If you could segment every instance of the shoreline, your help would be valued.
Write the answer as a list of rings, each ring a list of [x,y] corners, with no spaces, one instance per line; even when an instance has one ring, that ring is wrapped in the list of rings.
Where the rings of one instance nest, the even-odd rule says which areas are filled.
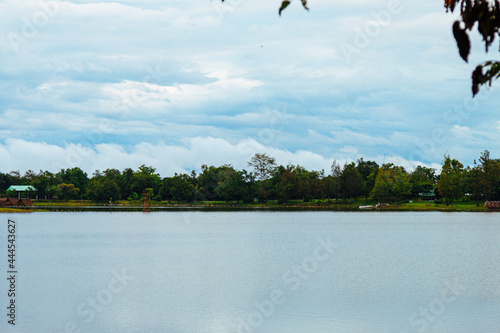
[[[460,203],[453,205],[435,204],[431,204],[423,202],[390,204],[379,207],[359,208],[368,204],[356,202],[351,204],[326,202],[304,203],[274,204],[251,204],[233,203],[207,202],[205,203],[189,204],[157,203],[151,205],[150,212],[179,211],[219,211],[223,212],[232,211],[320,211],[352,212],[359,211],[365,212],[373,211],[403,211],[408,212],[419,211],[432,212],[436,211],[447,212],[488,212],[483,203],[478,206],[474,203]],[[135,203],[99,204],[100,203],[68,201],[70,202],[56,202],[46,203],[36,202],[33,208],[0,208],[0,213],[22,213],[45,212],[97,212],[101,211],[114,212],[143,212],[143,204]]]

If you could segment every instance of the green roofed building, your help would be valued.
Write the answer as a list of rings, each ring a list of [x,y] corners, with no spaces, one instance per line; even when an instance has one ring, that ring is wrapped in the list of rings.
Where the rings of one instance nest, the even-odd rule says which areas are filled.
[[[7,190],[7,192],[11,191],[15,191],[17,193],[18,199],[20,199],[22,193],[28,192],[28,196],[29,198],[29,193],[37,191],[36,190],[33,186],[29,185],[11,185]]]
[[[421,193],[419,194],[422,200],[426,200],[429,201],[435,200],[436,194],[435,196],[434,190],[430,190],[430,191],[423,193]]]

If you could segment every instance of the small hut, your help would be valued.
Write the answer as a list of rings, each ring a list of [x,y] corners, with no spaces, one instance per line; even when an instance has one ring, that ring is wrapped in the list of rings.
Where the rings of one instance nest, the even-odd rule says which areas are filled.
[[[422,193],[419,193],[419,197],[420,196],[422,200],[427,201],[431,201],[435,200],[436,196],[434,190],[430,190],[430,191]]]
[[[32,193],[36,192],[36,190],[33,186],[29,185],[11,185],[7,190],[7,192],[11,191],[15,191],[18,199],[21,199],[21,197],[23,193],[27,193],[27,197],[29,198],[30,197],[30,193]]]
[[[13,207],[20,208],[31,208],[33,205],[31,199],[27,199],[23,198],[24,199],[8,198],[0,198],[0,207],[4,207],[15,208]]]
[[[486,201],[484,205],[487,209],[487,211],[500,211],[500,201]]]

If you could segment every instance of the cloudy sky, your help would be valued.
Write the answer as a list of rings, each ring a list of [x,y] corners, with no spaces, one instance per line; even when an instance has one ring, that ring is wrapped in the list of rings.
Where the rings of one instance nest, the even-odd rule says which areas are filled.
[[[499,56],[496,52],[486,55],[475,31],[473,41],[473,52],[468,65],[460,59],[451,31],[452,22],[458,15],[445,12],[442,0],[373,0],[310,0],[308,13],[296,0],[278,17],[279,0],[197,0],[51,1],[7,0],[0,2],[0,171],[39,169],[52,171],[77,166],[90,173],[97,169],[137,167],[143,164],[154,166],[164,176],[200,168],[201,164],[218,165],[229,163],[241,170],[255,152],[268,152],[282,164],[293,163],[315,170],[328,169],[334,159],[342,164],[360,158],[403,165],[410,169],[419,164],[439,168],[445,153],[469,165],[487,148],[497,159],[500,142],[500,97],[496,86],[471,99],[470,74],[478,62]]]

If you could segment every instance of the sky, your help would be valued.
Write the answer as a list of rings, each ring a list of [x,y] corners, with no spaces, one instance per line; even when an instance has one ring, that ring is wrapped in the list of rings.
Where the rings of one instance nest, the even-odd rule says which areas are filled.
[[[472,53],[468,64],[460,59],[451,28],[459,14],[446,13],[441,0],[374,0],[310,0],[308,12],[296,0],[278,17],[279,0],[196,0],[54,1],[0,0],[0,172],[38,170],[57,171],[78,166],[91,175],[95,170],[136,168],[143,164],[155,167],[162,176],[199,170],[201,166],[231,164],[237,169],[248,169],[247,163],[255,153],[268,153],[280,164],[298,164],[310,170],[325,170],[327,174],[334,159],[342,165],[360,159],[402,165],[410,171],[419,164],[439,169],[445,153],[469,166],[487,149],[497,159],[500,145],[499,82],[472,99],[470,74],[479,62],[499,57],[495,49],[486,54],[476,31],[472,35]]]

